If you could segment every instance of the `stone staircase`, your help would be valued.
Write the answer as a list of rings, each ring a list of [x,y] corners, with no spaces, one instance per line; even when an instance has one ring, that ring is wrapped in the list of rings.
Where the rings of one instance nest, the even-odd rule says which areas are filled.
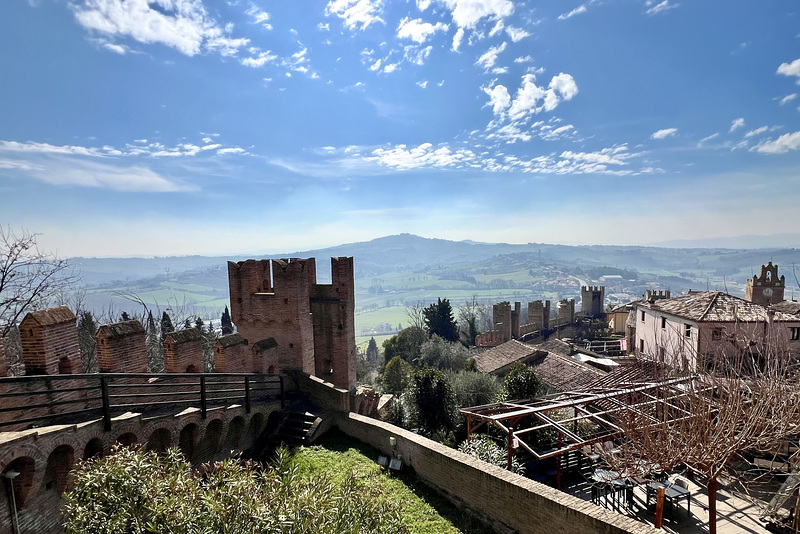
[[[283,443],[290,447],[296,447],[309,444],[316,428],[320,425],[322,419],[316,415],[308,411],[302,410],[291,410],[287,409],[284,413],[279,425],[273,436],[274,440],[279,443]]]
[[[309,444],[330,426],[330,421],[324,425],[324,413],[304,400],[297,400],[290,404],[281,412],[269,421],[267,427],[259,437],[253,447],[245,456],[264,462],[270,462],[276,449],[282,445],[291,448],[295,448]]]

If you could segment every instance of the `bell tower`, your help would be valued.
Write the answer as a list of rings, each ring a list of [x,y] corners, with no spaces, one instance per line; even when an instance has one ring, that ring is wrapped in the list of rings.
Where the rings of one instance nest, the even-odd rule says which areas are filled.
[[[761,270],[760,277],[755,276],[747,281],[745,300],[765,306],[767,306],[784,301],[785,276],[778,277],[778,265],[773,265],[771,261],[766,265],[762,265]]]

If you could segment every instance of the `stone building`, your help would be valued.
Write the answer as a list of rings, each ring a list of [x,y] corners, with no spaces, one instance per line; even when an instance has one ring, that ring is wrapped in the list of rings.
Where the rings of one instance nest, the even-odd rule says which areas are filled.
[[[605,292],[605,286],[581,286],[581,301],[582,307],[581,309],[584,316],[593,317],[599,317],[605,314],[604,304]]]
[[[250,260],[228,264],[232,319],[241,335],[252,345],[272,337],[276,344],[275,372],[296,369],[332,382],[339,387],[350,389],[355,385],[354,273],[352,257],[331,258],[332,284],[316,284],[316,259]]]
[[[165,372],[170,373],[200,373],[204,372],[204,363],[202,341],[202,335],[198,329],[194,328],[185,328],[187,329],[168,333],[164,340],[164,358]]]
[[[99,326],[96,336],[96,344],[99,372],[116,373],[148,373],[148,358],[146,348],[146,331],[137,319]]]
[[[66,305],[28,313],[20,324],[19,328],[26,371],[27,375],[44,374],[73,374],[81,372],[81,364],[76,317]]]

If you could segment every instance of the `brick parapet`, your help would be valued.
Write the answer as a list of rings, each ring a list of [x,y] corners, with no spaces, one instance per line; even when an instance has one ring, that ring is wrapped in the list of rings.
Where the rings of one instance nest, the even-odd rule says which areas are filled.
[[[396,452],[406,465],[410,465],[419,477],[460,506],[464,506],[480,515],[487,523],[501,525],[505,529],[522,534],[570,534],[576,532],[585,534],[656,534],[661,531],[521,476],[492,465],[393,425],[353,413],[337,415],[338,428],[346,434],[370,445],[387,455]],[[393,452],[388,437],[395,437],[397,447]]]
[[[198,329],[190,328],[184,330],[168,333],[164,340],[164,358],[165,372],[170,373],[180,373],[195,372],[200,373],[204,371],[204,363],[202,341],[202,336]]]
[[[20,335],[26,374],[75,374],[81,372],[80,350],[75,315],[65,306],[28,313],[20,324]]]
[[[146,345],[146,333],[140,322],[136,320],[100,326],[96,335],[96,345],[98,364],[100,372],[117,373],[148,373],[148,359]]]

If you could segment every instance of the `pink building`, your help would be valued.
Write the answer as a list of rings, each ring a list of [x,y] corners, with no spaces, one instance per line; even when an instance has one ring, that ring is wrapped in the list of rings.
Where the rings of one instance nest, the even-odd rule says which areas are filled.
[[[635,353],[641,357],[655,359],[683,369],[704,369],[708,363],[716,360],[735,357],[747,353],[788,352],[800,357],[800,317],[767,308],[740,298],[716,291],[704,291],[678,297],[638,303],[636,312]]]

